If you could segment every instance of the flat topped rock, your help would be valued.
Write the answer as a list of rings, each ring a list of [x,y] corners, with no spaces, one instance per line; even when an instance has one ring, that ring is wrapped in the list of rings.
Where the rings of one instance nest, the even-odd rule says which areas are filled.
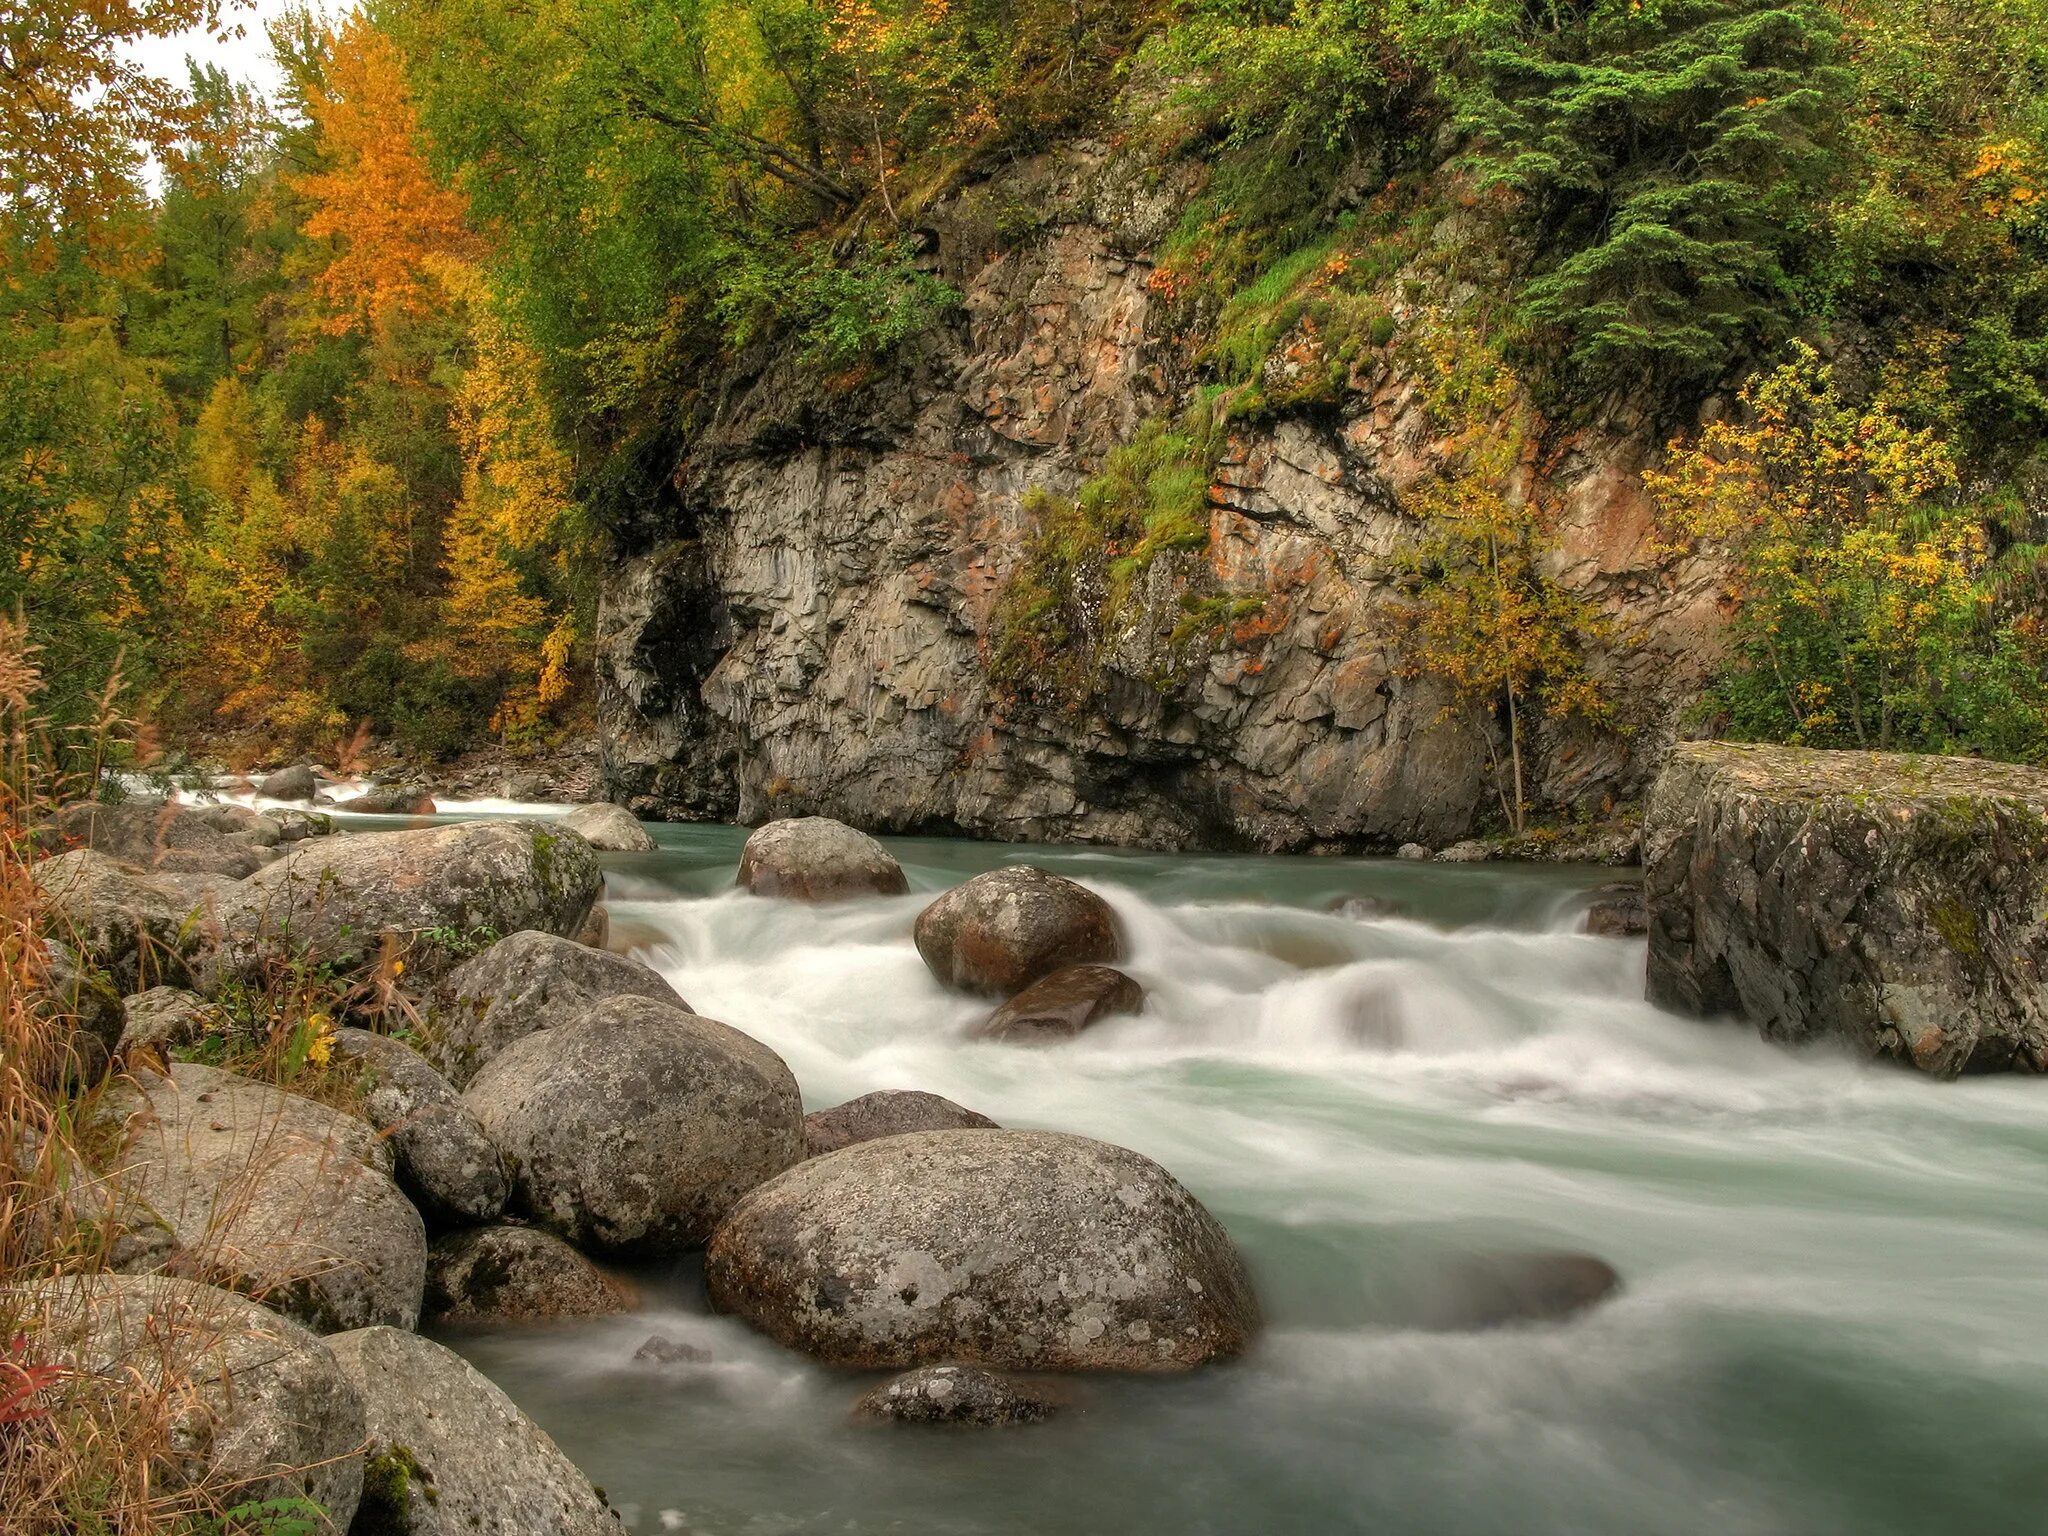
[[[1867,1056],[1896,1058],[1938,1077],[1992,1070],[2048,1071],[2048,784],[2048,771],[1978,760],[1711,743],[1676,746],[1646,805],[1643,834],[1649,931],[1648,996],[1682,1012],[1745,1015],[1770,1039],[1838,1039]]]
[[[873,838],[836,820],[820,816],[771,821],[751,833],[743,849],[736,884],[758,895],[814,902],[836,901],[864,895],[899,895],[908,892],[908,881],[897,861]]]
[[[936,899],[917,917],[914,934],[916,947],[933,975],[950,988],[983,995],[1007,998],[1064,966],[1111,963],[1121,957],[1122,945],[1109,904],[1079,884],[1031,866],[1013,866],[979,874]]]
[[[1142,987],[1125,973],[1104,965],[1078,965],[1063,968],[1037,981],[993,1012],[974,1032],[983,1038],[1031,1043],[1049,1043],[1072,1038],[1104,1018],[1140,1012],[1146,998]]]
[[[895,1423],[987,1427],[1040,1422],[1054,1416],[1063,1405],[1059,1395],[1045,1387],[985,1369],[951,1364],[925,1367],[898,1376],[860,1397],[853,1411],[857,1419]]]
[[[935,1362],[1040,1370],[1179,1371],[1243,1351],[1258,1326],[1257,1306],[1240,1258],[1219,1223],[1165,1170],[1135,1152],[1080,1137],[1047,1132],[957,1130],[898,1135],[859,1144],[804,1162],[743,1198],[714,1234],[705,1263],[712,1305],[737,1314],[786,1345],[834,1365],[905,1368]]]

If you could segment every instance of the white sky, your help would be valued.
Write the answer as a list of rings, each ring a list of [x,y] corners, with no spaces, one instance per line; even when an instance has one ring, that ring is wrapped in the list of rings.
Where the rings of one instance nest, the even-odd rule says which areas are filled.
[[[251,81],[268,96],[275,92],[279,79],[265,32],[265,24],[291,7],[292,0],[255,0],[253,4],[232,5],[224,19],[230,29],[239,28],[242,35],[218,43],[203,31],[147,41],[126,51],[129,57],[145,65],[153,73],[180,84],[187,80],[186,56],[222,66],[232,77]],[[315,10],[330,10],[336,7],[313,4]]]

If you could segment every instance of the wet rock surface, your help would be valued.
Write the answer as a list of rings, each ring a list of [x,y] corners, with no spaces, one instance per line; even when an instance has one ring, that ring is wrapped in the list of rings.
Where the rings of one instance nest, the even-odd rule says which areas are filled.
[[[617,996],[641,997],[688,1010],[688,1005],[662,976],[641,962],[550,933],[528,931],[511,934],[453,970],[442,985],[436,1016],[436,1047],[442,1071],[460,1089],[511,1044],[542,1030],[576,1020],[595,1003]]]
[[[470,1083],[463,1098],[512,1164],[516,1207],[581,1249],[610,1254],[651,1256],[682,1252],[700,1245],[741,1196],[803,1156],[802,1109],[795,1079],[776,1054],[736,1029],[642,997],[616,997],[595,1005],[574,1022],[528,1036],[504,1050]]]
[[[832,1365],[896,1368],[949,1362],[1011,1369],[1178,1371],[1243,1351],[1257,1327],[1257,1306],[1239,1256],[1218,1222],[1163,1169],[1136,1153],[1085,1138],[1046,1132],[968,1130],[918,1133],[865,1142],[805,1162],[744,1198],[718,1228],[706,1256],[706,1279],[713,1306],[742,1316],[771,1337]]]
[[[815,902],[835,901],[863,895],[899,895],[908,892],[908,882],[898,862],[872,837],[825,816],[772,821],[751,833],[744,845],[736,883],[757,895]]]
[[[1597,936],[1626,938],[1644,936],[1648,931],[1649,915],[1643,886],[1639,881],[1613,883],[1599,888],[1593,892],[1585,923],[1586,932]]]
[[[979,874],[935,899],[917,918],[914,933],[917,951],[940,983],[960,991],[1007,998],[1058,969],[1079,964],[1105,964],[1121,957],[1122,948],[1113,914],[1106,901],[1077,883],[1030,866],[1015,866]]]
[[[335,1058],[357,1063],[362,1076],[363,1116],[391,1145],[398,1180],[430,1224],[442,1227],[469,1225],[490,1220],[503,1211],[511,1189],[503,1158],[454,1089],[424,1058],[401,1041],[359,1029],[337,1030],[332,1048]]]
[[[1468,1330],[1565,1321],[1606,1301],[1622,1290],[1623,1278],[1612,1265],[1594,1255],[1564,1251],[1521,1251],[1471,1256],[1446,1263],[1430,1274],[1425,1292],[1414,1299],[1412,1323],[1443,1330]]]
[[[346,1333],[329,1340],[335,1361],[361,1395],[368,1438],[363,1464],[363,1492],[354,1530],[384,1536],[618,1536],[621,1525],[595,1489],[545,1432],[524,1415],[503,1392],[451,1351],[418,1336],[380,1326]]]
[[[1026,1043],[1048,1043],[1072,1038],[1103,1019],[1141,1012],[1146,998],[1142,987],[1126,974],[1109,966],[1085,965],[1061,968],[1031,985],[997,1009],[973,1031],[980,1038]]]
[[[328,1513],[334,1534],[347,1530],[357,1507],[363,1474],[364,1406],[361,1394],[323,1341],[284,1317],[214,1287],[165,1276],[98,1275],[42,1283],[28,1300],[39,1355],[101,1377],[115,1394],[164,1391],[174,1404],[172,1432],[156,1450],[158,1476],[172,1486],[191,1485],[210,1475],[234,1488],[240,1501],[308,1499]]]
[[[969,1129],[998,1129],[996,1122],[939,1095],[913,1090],[880,1090],[805,1116],[804,1123],[807,1155],[816,1156],[864,1141],[919,1131]]]
[[[602,1315],[631,1309],[637,1301],[630,1288],[553,1234],[534,1227],[503,1225],[454,1232],[438,1240],[429,1252],[423,1318],[433,1324],[534,1320]]]
[[[898,1423],[990,1427],[1041,1422],[1055,1415],[1063,1405],[1061,1397],[1041,1384],[1026,1383],[1014,1377],[974,1367],[938,1364],[905,1373],[859,1397],[853,1411],[857,1419]]]
[[[2048,771],[1975,760],[1687,742],[1675,749],[1644,813],[1645,893],[1650,916],[1648,996],[1662,1005],[1697,1014],[1740,1013],[1773,1040],[1839,1040],[1866,1056],[1894,1058],[1940,1078],[1978,1070],[2048,1072]]]

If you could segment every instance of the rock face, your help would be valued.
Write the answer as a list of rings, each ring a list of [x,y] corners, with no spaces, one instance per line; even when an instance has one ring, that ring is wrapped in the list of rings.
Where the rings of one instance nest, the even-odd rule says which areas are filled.
[[[1636,882],[1620,882],[1596,889],[1586,918],[1586,931],[1590,934],[1607,937],[1640,937],[1648,932],[1648,912],[1642,885]]]
[[[742,1195],[803,1156],[802,1109],[796,1082],[777,1055],[738,1030],[643,997],[615,997],[595,1005],[575,1021],[525,1037],[499,1055],[471,1082],[464,1099],[513,1165],[517,1207],[580,1248],[622,1255],[662,1255],[698,1247]]]
[[[219,1281],[324,1332],[384,1323],[411,1328],[418,1321],[427,1247],[420,1216],[388,1176],[391,1154],[366,1124],[302,1097],[207,1067],[180,1063],[166,1075],[138,1073],[132,1090],[112,1096],[111,1111],[130,1114],[121,1186],[168,1227],[181,1247],[172,1262],[183,1272]]]
[[[561,825],[583,836],[598,851],[621,852],[650,852],[657,846],[651,834],[624,808],[606,802],[580,807],[561,818]]]
[[[946,986],[978,994],[1008,997],[1063,966],[1112,962],[1121,957],[1121,945],[1112,911],[1104,900],[1078,884],[1030,866],[1014,866],[978,875],[942,895],[920,914],[915,925],[915,945],[930,971]]]
[[[344,1334],[329,1341],[336,1362],[362,1395],[368,1434],[361,1507],[354,1529],[378,1536],[618,1536],[621,1525],[597,1492],[554,1443],[495,1386],[450,1350],[417,1336],[379,1326]]]
[[[2048,774],[2023,767],[1956,759],[1688,742],[1675,750],[1646,807],[1644,837],[1650,927],[1648,989],[1652,1001],[1696,1014],[1741,1013],[1771,1039],[1839,1039],[1865,1055],[1897,1058],[1939,1077],[1990,1070],[2048,1071]]]
[[[835,1365],[902,1368],[938,1362],[1043,1370],[1179,1371],[1244,1350],[1257,1327],[1257,1306],[1240,1260],[1223,1228],[1164,1170],[1134,1152],[1055,1132],[933,1131],[866,1142],[806,1162],[744,1198],[719,1228],[707,1254],[706,1277],[713,1306],[737,1313],[779,1341]]]
[[[635,1303],[631,1292],[562,1240],[541,1229],[517,1226],[492,1226],[454,1233],[437,1241],[429,1253],[424,1318],[434,1324],[548,1319],[608,1314],[628,1309]]]
[[[399,1041],[353,1027],[335,1032],[334,1056],[359,1062],[365,1079],[364,1114],[371,1126],[386,1137],[394,1153],[398,1180],[430,1223],[442,1227],[470,1225],[494,1219],[503,1211],[511,1190],[503,1158],[451,1085],[417,1053]]]
[[[1492,800],[1483,716],[1452,712],[1435,680],[1408,675],[1390,636],[1402,597],[1393,549],[1418,532],[1412,498],[1445,468],[1446,449],[1402,349],[1423,304],[1386,295],[1402,335],[1338,368],[1311,327],[1289,333],[1259,421],[1237,423],[1208,475],[1206,546],[1159,558],[1139,573],[1113,624],[1085,588],[1065,594],[1072,668],[1085,686],[1066,698],[1002,668],[1006,606],[1041,528],[1031,491],[1068,498],[1145,419],[1180,409],[1198,375],[1202,331],[1152,285],[1154,250],[1180,219],[1186,185],[1148,176],[1118,147],[1075,141],[1010,166],[918,214],[930,268],[964,294],[958,318],[921,336],[910,360],[850,389],[784,352],[757,348],[704,393],[711,405],[665,500],[628,528],[601,595],[597,656],[606,793],[643,813],[755,823],[777,816],[828,815],[878,831],[957,831],[1004,839],[1275,849],[1449,844],[1468,833]],[[1628,614],[1592,659],[1627,733],[1547,726],[1530,745],[1535,798],[1581,805],[1638,798],[1716,652],[1718,582],[1702,565],[1664,570],[1651,505],[1636,474],[1664,445],[1666,429],[1624,404],[1605,420],[1544,434],[1531,492],[1558,508],[1559,578],[1575,595]],[[1055,210],[1041,237],[1013,243],[995,235],[1005,209]],[[1248,618],[1191,627],[1188,603],[1257,606]],[[1341,387],[1293,408],[1284,402],[1312,373],[1335,368]]]
[[[362,1485],[363,1399],[324,1342],[285,1318],[219,1289],[169,1277],[103,1275],[41,1283],[28,1300],[36,1356],[100,1376],[112,1396],[152,1394],[171,1386],[174,1421],[157,1470],[171,1486],[191,1486],[204,1480],[234,1495],[230,1502],[307,1498],[328,1512],[333,1536],[348,1530]]]
[[[663,977],[641,962],[548,933],[528,931],[513,934],[461,965],[446,978],[436,1019],[437,1048],[443,1072],[460,1088],[510,1045],[540,1030],[575,1020],[597,1002],[616,996],[639,996],[688,1011],[688,1006]]]
[[[736,884],[758,895],[817,902],[838,900],[867,894],[896,895],[907,893],[909,884],[898,862],[872,838],[847,825],[822,816],[774,820],[751,833],[743,849]]]
[[[938,1095],[914,1090],[881,1090],[805,1116],[804,1125],[807,1155],[816,1156],[864,1141],[919,1131],[999,1128],[994,1121]]]
[[[1061,1405],[1055,1394],[1027,1386],[1001,1373],[954,1365],[929,1366],[903,1374],[863,1395],[855,1404],[855,1417],[889,1422],[987,1427],[1038,1422],[1054,1416]]]
[[[1145,991],[1133,978],[1107,965],[1067,966],[1039,980],[994,1011],[974,1032],[982,1038],[1039,1043],[1071,1038],[1103,1018],[1142,1011]]]
[[[284,858],[243,882],[221,904],[221,922],[229,937],[218,960],[227,971],[253,964],[286,933],[294,950],[348,972],[372,969],[391,947],[404,956],[411,981],[430,981],[458,963],[460,949],[437,941],[436,934],[510,933],[530,928],[561,935],[577,931],[602,888],[602,876],[591,848],[580,836],[537,821],[502,821],[343,836],[298,845]]]

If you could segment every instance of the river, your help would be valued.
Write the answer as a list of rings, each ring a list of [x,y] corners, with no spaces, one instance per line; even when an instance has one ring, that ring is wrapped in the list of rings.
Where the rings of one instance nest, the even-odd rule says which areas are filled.
[[[930,1089],[1013,1126],[1075,1131],[1133,1147],[1168,1167],[1220,1217],[1247,1257],[1267,1315],[1264,1336],[1246,1359],[1180,1379],[1081,1382],[1076,1410],[1047,1425],[981,1433],[857,1427],[847,1409],[869,1380],[820,1369],[706,1309],[693,1266],[640,1274],[651,1307],[626,1317],[450,1336],[606,1490],[631,1531],[728,1536],[903,1532],[931,1536],[1337,1536],[2001,1536],[2048,1531],[2048,1084],[2006,1077],[1937,1085],[1905,1071],[1764,1044],[1743,1027],[1674,1018],[1642,1003],[1643,944],[1576,932],[1596,870],[1334,859],[1162,855],[895,839],[913,894],[816,909],[733,892],[742,829],[655,826],[660,853],[607,857],[613,922],[691,1003],[777,1049],[816,1109],[877,1088]],[[913,917],[934,894],[977,870],[1028,860],[1087,883],[1115,906],[1149,1008],[1050,1050],[966,1041],[962,1032],[986,1006],[941,991],[910,945]],[[1450,1333],[1416,1325],[1460,1258],[1528,1247],[1588,1250],[1626,1277],[1618,1298],[1565,1324]],[[708,1349],[708,1363],[653,1368],[632,1358],[654,1332]],[[1406,915],[1367,921],[1323,911],[1332,898],[1363,893],[1399,903]]]

